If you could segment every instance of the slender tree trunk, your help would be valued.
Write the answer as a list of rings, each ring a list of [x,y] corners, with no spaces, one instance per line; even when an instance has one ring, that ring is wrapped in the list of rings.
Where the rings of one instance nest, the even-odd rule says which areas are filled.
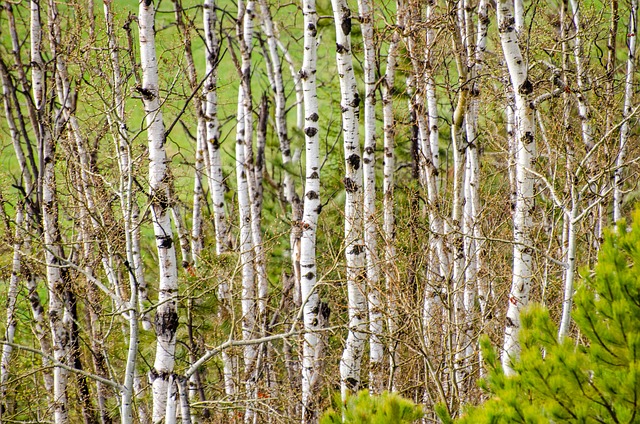
[[[348,297],[349,332],[340,364],[341,386],[342,399],[345,400],[348,393],[357,391],[360,386],[361,363],[365,345],[367,322],[367,309],[365,279],[365,251],[363,241],[363,226],[362,161],[359,142],[359,126],[358,119],[360,98],[354,73],[350,34],[352,29],[351,11],[345,0],[332,0],[332,4],[336,33],[336,51],[338,71],[340,78],[343,135],[344,143],[345,171],[344,185],[346,190],[345,213],[345,236],[346,274]]]
[[[469,237],[464,231],[463,201],[465,197],[465,166],[468,142],[464,139],[464,119],[467,113],[469,100],[468,67],[469,59],[467,40],[471,35],[466,32],[467,28],[465,16],[466,6],[463,0],[454,5],[457,11],[457,30],[453,30],[453,48],[455,53],[458,76],[458,92],[456,104],[452,119],[451,130],[453,157],[453,171],[452,212],[449,238],[453,249],[453,285],[452,289],[453,297],[453,319],[452,326],[449,331],[455,338],[455,372],[451,374],[452,380],[452,388],[462,397],[462,382],[466,379],[468,372],[465,366],[466,347],[470,342],[467,337],[466,326],[467,317],[464,300],[467,288],[466,279],[467,259],[464,248],[464,241]]]
[[[408,37],[407,43],[412,65],[413,80],[416,84],[410,107],[414,112],[417,129],[417,142],[416,149],[418,174],[421,186],[426,190],[426,207],[429,220],[429,254],[432,259],[428,269],[423,301],[422,322],[423,336],[426,346],[431,349],[441,344],[432,341],[430,336],[441,333],[435,332],[437,319],[443,310],[442,306],[446,295],[446,285],[450,280],[450,262],[448,249],[444,242],[445,228],[441,214],[438,186],[438,169],[439,157],[437,152],[439,148],[438,112],[435,91],[431,48],[433,44],[433,30],[427,28],[427,44],[425,54],[425,63],[421,63],[422,52],[418,48],[414,37]],[[409,9],[412,14],[406,18],[411,30],[416,30],[414,24],[420,20],[420,12],[414,6]],[[434,3],[427,3],[426,19],[429,23],[434,17]],[[427,108],[423,107],[426,101]]]
[[[259,336],[262,322],[266,274],[264,268],[260,224],[260,205],[256,204],[256,182],[253,158],[253,128],[252,105],[250,79],[251,75],[251,56],[253,37],[254,1],[250,0],[245,3],[242,1],[238,3],[238,17],[236,26],[242,59],[239,71],[241,82],[238,93],[237,125],[236,130],[236,167],[240,228],[240,245],[242,269],[242,310],[243,314],[242,327],[243,340],[250,340]],[[254,403],[257,398],[257,365],[259,346],[249,343],[244,349],[245,386],[248,404],[245,414],[245,423],[252,423],[256,416]]]
[[[625,91],[623,109],[622,114],[624,121],[620,129],[619,147],[614,174],[613,217],[615,223],[622,217],[623,189],[623,175],[629,137],[630,137],[631,129],[628,119],[632,111],[634,88],[634,80],[636,65],[636,43],[638,27],[638,0],[632,0],[629,15],[629,22],[627,32],[627,44],[628,48],[627,63],[627,68],[625,82]]]
[[[205,99],[206,144],[209,157],[208,183],[213,207],[216,247],[216,255],[224,255],[230,249],[229,233],[225,207],[225,191],[224,178],[220,153],[220,128],[217,113],[218,104],[217,97],[217,69],[219,57],[219,43],[216,32],[218,30],[214,0],[204,0],[203,15],[206,51],[206,79],[203,92]],[[236,395],[236,384],[234,378],[237,360],[234,356],[223,350],[222,355],[225,393],[229,398]],[[219,280],[218,291],[218,297],[220,302],[219,317],[224,322],[232,319],[230,286],[228,277],[224,276]]]
[[[360,23],[364,46],[364,76],[365,88],[364,111],[364,151],[362,160],[363,176],[363,184],[364,242],[366,261],[366,270],[368,293],[370,363],[369,386],[372,393],[380,394],[384,386],[383,368],[384,350],[382,339],[384,327],[384,320],[382,312],[382,295],[379,285],[379,264],[377,244],[377,230],[375,177],[376,123],[375,111],[376,95],[376,78],[375,74],[376,66],[373,23],[373,4],[371,0],[359,0],[358,4],[360,19]]]
[[[394,209],[395,200],[394,196],[395,174],[395,122],[393,114],[393,100],[398,51],[400,38],[399,29],[405,25],[405,14],[403,0],[397,0],[396,5],[396,29],[393,33],[391,41],[388,48],[386,69],[382,86],[384,150],[383,159],[383,229],[385,245],[384,254],[384,268],[388,315],[387,322],[389,358],[389,372],[387,389],[395,392],[395,370],[397,365],[396,332],[399,324],[398,320],[397,303],[399,285],[399,274],[395,263],[396,257],[396,221]]]
[[[471,199],[469,209],[469,221],[468,226],[472,229],[473,237],[473,244],[469,246],[470,255],[474,256],[475,265],[474,270],[477,283],[477,292],[481,315],[481,320],[484,325],[488,311],[487,305],[491,297],[490,286],[482,274],[483,263],[481,235],[479,220],[481,205],[479,195],[480,184],[479,175],[480,171],[479,164],[480,142],[477,129],[480,101],[480,90],[478,82],[474,82],[471,91],[472,96],[467,119],[467,139],[470,143],[469,153],[467,157],[469,167],[468,178],[469,195]],[[475,62],[473,72],[476,77],[480,74],[484,66],[484,54],[486,49],[489,21],[487,0],[480,0],[478,7],[478,22],[477,39],[475,51]]]
[[[503,52],[509,72],[512,88],[515,95],[515,114],[516,118],[515,137],[517,145],[516,150],[516,193],[514,217],[514,256],[512,285],[508,300],[507,321],[502,357],[502,365],[507,374],[514,374],[510,363],[519,356],[518,334],[520,329],[520,311],[528,303],[532,280],[531,234],[534,203],[534,176],[527,170],[532,168],[536,148],[534,136],[535,125],[534,120],[535,115],[530,100],[533,87],[528,78],[527,64],[522,55],[515,29],[511,23],[513,16],[513,2],[509,0],[500,0],[497,7],[498,25]]]
[[[53,344],[53,352],[55,360],[66,365],[70,365],[70,336],[71,317],[69,311],[65,306],[65,293],[68,289],[60,264],[60,258],[63,258],[58,222],[58,206],[55,165],[56,161],[55,153],[57,141],[45,127],[49,123],[44,121],[49,119],[44,110],[45,96],[44,91],[40,92],[44,87],[44,64],[41,69],[37,64],[32,72],[33,87],[36,106],[40,109],[40,115],[43,158],[42,178],[43,208],[42,219],[48,292],[49,299],[48,312]],[[68,371],[61,367],[55,367],[53,372],[54,420],[56,424],[67,423],[69,418],[67,393]],[[40,4],[35,4],[35,14],[32,6],[32,37],[39,41],[31,46],[38,50],[32,52],[32,57],[37,56],[42,64],[40,48],[41,48],[42,32],[40,21]],[[56,15],[53,10],[49,10],[51,32],[60,30],[55,21]],[[56,131],[61,124],[56,121]]]
[[[8,343],[3,345],[2,350],[2,355],[0,363],[0,422],[2,419],[2,415],[6,412],[11,412],[11,402],[7,397],[7,384],[10,372],[12,347],[10,344],[14,342],[14,338],[17,325],[16,314],[16,307],[19,288],[18,286],[21,275],[22,259],[21,251],[23,244],[22,240],[24,231],[22,227],[24,223],[24,215],[23,206],[19,204],[16,207],[15,230],[15,235],[13,239],[13,255],[11,269],[11,274],[7,294],[7,316],[5,334],[4,340]]]
[[[177,297],[178,290],[176,257],[169,211],[171,199],[170,180],[167,165],[168,161],[165,146],[165,132],[160,105],[158,74],[158,66],[156,57],[154,21],[155,17],[155,7],[152,1],[140,3],[138,18],[139,29],[141,62],[143,75],[142,86],[138,88],[143,100],[146,118],[149,154],[149,184],[152,219],[158,255],[159,275],[158,306],[156,311],[155,324],[157,343],[155,360],[150,376],[153,392],[153,423],[161,422],[165,415],[169,378],[173,370],[175,361],[176,331],[178,326]]]
[[[321,204],[320,199],[320,167],[318,123],[319,113],[316,79],[317,45],[317,16],[315,0],[303,0],[304,43],[303,64],[300,73],[304,96],[306,161],[304,207],[301,225],[302,230],[300,252],[300,277],[301,299],[303,306],[304,340],[302,358],[302,423],[313,424],[318,421],[317,401],[316,394],[321,378],[321,370],[316,353],[321,342],[319,332],[320,297],[316,288],[317,276],[316,253],[316,231]]]
[[[53,209],[55,202],[55,198],[51,199],[51,192],[49,188],[56,180],[50,181],[55,175],[51,172],[52,164],[44,160],[48,159],[53,160],[52,153],[53,144],[45,111],[45,68],[42,56],[42,25],[40,21],[40,1],[32,0],[30,4],[31,16],[30,24],[31,56],[31,90],[37,117],[37,128],[39,160],[40,166],[37,185],[41,198],[41,225],[46,245],[47,239],[51,237],[52,221],[57,215]],[[51,356],[54,352],[55,343],[47,334],[44,310],[38,294],[38,288],[35,275],[31,274],[27,279],[27,287],[29,291],[29,300],[35,322],[36,336],[39,340],[42,351]],[[49,403],[57,413],[57,400],[56,391],[60,392],[60,385],[57,381],[61,376],[54,367],[54,373],[45,372],[44,380],[46,391],[53,394],[53,402]],[[50,202],[45,203],[45,181],[49,186],[46,190],[47,198]],[[48,365],[49,360],[43,358],[43,365]],[[48,276],[47,272],[47,288],[50,288]]]
[[[563,305],[558,336],[560,342],[568,335],[571,319],[571,312],[574,289],[574,285],[576,262],[576,250],[577,246],[576,221],[579,206],[577,189],[573,183],[570,188],[571,198],[571,209],[568,211],[564,211],[565,219],[568,227],[567,232],[567,249],[565,258],[566,264],[566,268],[564,271],[564,286]]]
[[[53,344],[54,359],[59,362],[68,365],[70,360],[70,336],[71,317],[64,303],[65,293],[68,289],[60,267],[60,258],[64,257],[62,253],[58,223],[58,213],[57,192],[55,172],[55,152],[56,142],[48,132],[44,140],[43,197],[43,222],[45,257],[49,300],[48,311]],[[61,424],[68,422],[68,405],[67,391],[68,371],[60,367],[55,367],[53,392],[54,398],[54,423]]]

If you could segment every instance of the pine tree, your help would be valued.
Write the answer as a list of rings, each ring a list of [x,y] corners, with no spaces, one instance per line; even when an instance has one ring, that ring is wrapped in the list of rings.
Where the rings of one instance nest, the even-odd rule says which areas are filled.
[[[584,282],[575,297],[574,319],[582,337],[577,341],[568,337],[558,342],[557,328],[546,309],[540,306],[532,306],[522,316],[522,328],[520,339],[522,350],[520,360],[514,363],[515,377],[506,377],[494,350],[489,347],[486,338],[483,345],[489,370],[488,387],[493,396],[483,406],[469,410],[458,422],[465,423],[533,423],[543,422],[584,423],[605,423],[636,422],[639,409],[637,400],[640,394],[640,376],[637,371],[639,366],[640,336],[640,208],[635,212],[633,225],[628,230],[624,221],[606,236],[599,255],[599,260],[593,271],[585,275]]]

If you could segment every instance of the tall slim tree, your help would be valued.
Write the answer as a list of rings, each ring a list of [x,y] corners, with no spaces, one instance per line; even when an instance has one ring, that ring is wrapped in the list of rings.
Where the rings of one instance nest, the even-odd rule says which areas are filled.
[[[341,392],[344,401],[349,392],[358,390],[360,386],[360,372],[366,337],[367,318],[365,255],[363,240],[363,184],[362,161],[359,137],[359,125],[358,121],[360,98],[354,72],[351,39],[352,21],[351,10],[345,0],[332,0],[332,4],[336,33],[336,57],[340,82],[345,165],[345,177],[343,181],[346,193],[345,210],[345,238],[346,272],[348,298],[349,332],[340,364],[341,384]]]
[[[320,297],[316,286],[317,278],[316,248],[318,217],[321,208],[320,191],[319,123],[320,117],[319,112],[316,79],[318,17],[315,0],[302,0],[304,22],[304,43],[303,64],[300,73],[304,93],[306,163],[304,205],[301,225],[302,229],[300,252],[300,283],[303,308],[304,340],[302,358],[302,422],[312,424],[317,422],[317,402],[315,398],[321,378],[320,358],[318,354],[322,336],[318,333],[321,323],[319,317],[321,310]]]
[[[157,342],[154,366],[150,373],[153,392],[153,410],[152,419],[154,423],[161,422],[165,416],[169,378],[173,370],[175,362],[176,333],[178,326],[177,298],[178,288],[176,256],[170,217],[171,188],[172,182],[167,169],[168,160],[165,145],[166,138],[162,112],[159,85],[158,66],[155,44],[155,6],[153,1],[140,1],[138,18],[141,62],[142,70],[142,85],[137,88],[142,97],[146,118],[149,155],[149,193],[152,219],[158,257],[158,272],[159,276],[158,303],[155,320]]]
[[[534,207],[534,177],[529,171],[532,167],[536,149],[535,138],[535,116],[531,101],[533,86],[528,77],[528,65],[523,56],[514,24],[519,19],[514,19],[514,8],[512,0],[500,0],[497,6],[498,26],[501,44],[510,77],[511,88],[515,94],[515,109],[516,125],[515,129],[516,179],[515,207],[513,220],[514,234],[512,284],[508,299],[507,320],[502,357],[503,368],[507,374],[514,373],[510,362],[518,357],[519,350],[518,335],[520,327],[520,311],[528,303],[532,282],[532,259],[531,244],[532,218]]]

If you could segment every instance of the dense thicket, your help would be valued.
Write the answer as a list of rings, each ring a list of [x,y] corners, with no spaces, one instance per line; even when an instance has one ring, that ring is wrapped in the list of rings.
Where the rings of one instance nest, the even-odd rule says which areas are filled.
[[[194,2],[27,0],[3,2],[0,12],[0,75],[4,118],[0,120],[1,202],[0,289],[7,306],[0,373],[1,421],[109,422],[316,422],[336,391],[345,402],[365,387],[374,395],[391,390],[425,407],[424,422],[435,422],[434,405],[441,404],[452,417],[484,398],[475,381],[486,374],[478,339],[484,333],[497,350],[507,376],[519,371],[521,311],[531,299],[547,307],[561,347],[581,335],[571,315],[580,266],[595,266],[605,228],[628,215],[638,196],[638,147],[637,0],[583,1],[489,0],[303,1],[254,0]]]
[[[591,272],[585,271],[586,279],[577,292],[574,313],[580,336],[575,339],[568,338],[557,341],[558,326],[554,324],[547,310],[538,305],[529,307],[523,318],[523,330],[521,334],[522,352],[520,360],[513,366],[518,375],[507,379],[496,358],[495,351],[485,344],[489,376],[485,384],[491,393],[490,398],[484,405],[466,412],[458,422],[479,423],[544,423],[553,422],[576,423],[594,422],[605,423],[636,422],[638,412],[637,398],[640,388],[638,380],[638,325],[639,303],[638,267],[640,234],[640,213],[636,212],[629,228],[623,219],[614,230],[607,233],[598,256],[598,263]]]

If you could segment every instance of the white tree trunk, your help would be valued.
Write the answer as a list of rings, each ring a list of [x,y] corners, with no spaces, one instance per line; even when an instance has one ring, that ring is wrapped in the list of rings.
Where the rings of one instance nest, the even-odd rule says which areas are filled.
[[[240,71],[241,81],[238,94],[238,102],[236,136],[236,168],[240,217],[240,242],[242,269],[242,308],[243,316],[242,331],[244,340],[250,340],[260,336],[265,310],[265,300],[267,283],[260,226],[260,205],[257,200],[257,183],[254,170],[253,153],[253,122],[250,78],[251,74],[251,55],[253,38],[254,1],[250,0],[246,4],[242,1],[238,3],[237,31],[242,59]],[[245,424],[255,420],[256,414],[254,402],[257,398],[257,362],[259,349],[259,345],[249,344],[244,349],[245,386],[248,403],[245,415]]]
[[[616,167],[614,173],[613,217],[615,223],[622,217],[623,189],[623,175],[627,146],[630,135],[630,125],[627,119],[632,111],[634,87],[634,83],[636,54],[636,43],[638,27],[637,23],[638,15],[638,0],[631,0],[631,5],[629,13],[629,21],[627,33],[628,52],[627,61],[627,69],[625,81],[625,91],[622,115],[624,121],[620,129],[619,150],[616,159]]]
[[[453,305],[453,318],[452,327],[449,331],[455,338],[455,362],[454,367],[456,372],[452,374],[452,388],[462,395],[461,384],[468,373],[465,363],[466,347],[470,342],[467,336],[467,316],[464,302],[467,292],[468,285],[466,280],[467,260],[464,248],[465,240],[469,238],[467,233],[464,233],[464,223],[463,202],[466,193],[465,184],[466,179],[465,170],[466,156],[468,143],[463,139],[464,131],[463,124],[467,111],[470,88],[468,82],[468,64],[470,60],[468,52],[467,40],[470,35],[466,32],[467,28],[465,16],[465,2],[461,1],[451,7],[457,7],[457,29],[453,33],[453,45],[458,73],[458,84],[459,88],[456,105],[452,117],[451,132],[453,155],[453,171],[452,210],[450,230],[448,237],[453,249]]]
[[[206,52],[206,79],[203,92],[205,99],[206,144],[209,157],[208,183],[213,207],[216,247],[216,255],[222,255],[229,250],[228,228],[225,207],[225,191],[224,178],[220,153],[220,132],[217,111],[217,62],[219,58],[219,43],[216,32],[218,30],[214,0],[204,0],[203,15]],[[222,354],[225,394],[229,397],[235,396],[236,391],[234,376],[235,364],[235,358],[224,350]],[[232,319],[230,286],[227,278],[223,277],[219,282],[218,291],[218,296],[220,303],[219,316],[223,321]]]
[[[475,306],[476,293],[480,307],[480,323],[484,323],[485,314],[489,291],[486,283],[479,274],[482,265],[481,250],[481,235],[478,220],[480,209],[479,188],[480,180],[479,175],[480,171],[478,127],[479,101],[479,86],[477,78],[483,67],[488,21],[486,0],[481,0],[478,6],[478,17],[475,50],[469,54],[469,61],[473,63],[470,74],[471,83],[469,104],[465,118],[466,139],[468,144],[465,168],[465,181],[464,185],[465,195],[463,229],[465,235],[464,246],[466,262],[465,271],[464,306],[466,320],[465,327],[467,343],[465,355],[467,368],[476,349],[480,354],[480,368],[482,368],[482,358],[480,349],[477,349],[477,340],[474,334],[477,315],[475,311]],[[468,25],[471,18],[467,17]]]
[[[4,340],[8,343],[3,345],[2,350],[2,356],[0,362],[0,420],[4,411],[8,412],[9,403],[7,399],[7,383],[10,372],[10,366],[11,354],[13,349],[10,344],[14,342],[14,337],[17,324],[15,314],[19,287],[18,287],[21,271],[21,266],[22,256],[21,251],[23,244],[22,240],[24,231],[22,227],[24,222],[24,214],[22,205],[16,205],[15,234],[13,241],[13,255],[11,269],[11,275],[7,293],[6,312],[7,316],[5,334]]]
[[[434,73],[435,63],[432,50],[436,40],[436,35],[434,29],[434,25],[428,25],[426,32],[426,37],[425,58],[426,62],[424,76],[427,106],[428,126],[427,135],[428,133],[430,148],[430,157],[433,167],[436,172],[435,181],[436,187],[439,187],[438,171],[440,167],[439,144],[439,121]],[[436,4],[436,0],[428,0],[425,19],[429,22],[435,19],[434,10]]]
[[[388,300],[387,307],[388,311],[387,328],[389,339],[389,387],[395,392],[395,381],[394,376],[397,360],[395,336],[399,324],[396,307],[399,276],[395,262],[396,258],[396,229],[394,207],[395,161],[395,122],[393,114],[393,90],[394,86],[400,37],[399,30],[395,30],[389,45],[387,56],[386,69],[382,87],[384,150],[383,157],[383,228],[385,247],[384,268],[385,284]],[[396,25],[398,29],[404,27],[405,15],[403,0],[397,0],[396,5]]]
[[[67,283],[63,278],[60,266],[60,260],[63,256],[60,244],[60,236],[58,226],[58,214],[57,191],[55,173],[55,142],[48,132],[44,141],[44,167],[42,171],[43,179],[43,222],[45,257],[49,300],[49,318],[53,344],[54,359],[63,364],[68,364],[70,359],[70,336],[71,317],[64,304],[65,292],[68,288]],[[68,400],[66,391],[67,387],[68,371],[61,367],[55,367],[53,392],[54,398],[54,423],[61,424],[68,422]]]
[[[316,231],[321,204],[320,199],[320,164],[318,124],[319,114],[316,81],[317,43],[317,16],[315,0],[302,0],[303,12],[304,38],[303,64],[300,73],[304,96],[306,163],[304,205],[301,226],[302,230],[300,252],[300,277],[301,299],[303,303],[304,340],[302,358],[302,423],[307,424],[315,424],[318,418],[314,396],[318,389],[317,385],[321,377],[316,355],[320,341],[319,326],[320,300],[316,287],[317,277],[316,254]]]
[[[364,221],[364,243],[365,249],[369,320],[370,371],[369,386],[372,393],[379,394],[383,391],[384,387],[383,367],[384,349],[382,338],[384,327],[384,320],[382,312],[382,295],[379,285],[379,259],[377,245],[377,229],[375,176],[376,124],[375,110],[377,81],[375,75],[376,67],[373,22],[373,4],[371,0],[359,0],[358,4],[361,30],[364,44],[364,78],[365,88],[364,111],[364,152],[362,157],[364,201],[363,205]]]
[[[171,214],[173,218],[173,222],[175,226],[180,248],[181,256],[181,265],[182,269],[186,270],[192,265],[191,246],[189,238],[189,232],[187,231],[178,200],[171,183],[169,189]],[[173,177],[169,173],[167,178],[171,181]]]
[[[203,182],[206,174],[205,154],[207,149],[206,142],[206,125],[202,113],[198,118],[195,163],[195,173],[193,193],[192,227],[191,230],[191,243],[192,259],[195,267],[197,266],[202,251],[204,247],[203,219],[202,208],[204,200]]]
[[[472,228],[473,238],[473,244],[469,248],[469,254],[473,256],[472,260],[475,274],[475,279],[477,283],[477,292],[481,315],[481,320],[484,324],[487,312],[487,304],[491,296],[489,284],[484,277],[480,275],[483,266],[482,259],[482,235],[478,221],[481,205],[479,195],[479,175],[480,171],[479,164],[479,143],[477,130],[479,109],[479,98],[480,90],[476,82],[472,89],[472,96],[467,119],[467,139],[471,141],[470,149],[467,158],[469,166],[468,178],[469,192],[471,198],[469,227]],[[473,72],[476,76],[480,74],[484,65],[484,53],[486,49],[489,20],[487,0],[480,0],[478,7],[478,28],[475,55],[475,62]]]
[[[527,169],[532,169],[536,146],[534,136],[534,113],[530,100],[533,87],[528,78],[527,64],[522,55],[515,28],[512,23],[513,17],[513,0],[500,0],[497,7],[498,26],[502,48],[509,72],[512,88],[515,95],[515,140],[517,144],[516,151],[516,187],[514,219],[514,256],[512,285],[508,299],[507,321],[502,356],[502,366],[508,375],[514,373],[510,363],[517,358],[520,352],[518,337],[520,326],[520,311],[528,303],[532,280],[531,232],[534,203],[534,177]]]
[[[591,123],[590,108],[586,97],[585,74],[586,70],[583,62],[582,51],[582,37],[583,37],[580,18],[580,10],[577,0],[570,0],[573,13],[572,19],[575,30],[574,39],[574,56],[576,67],[576,78],[578,89],[576,93],[576,98],[578,102],[578,110],[581,122],[582,134],[583,141],[587,151],[591,150],[594,146],[593,137],[593,131]]]
[[[63,257],[58,223],[58,205],[55,167],[56,161],[55,154],[56,142],[49,131],[43,128],[42,138],[43,156],[42,181],[43,204],[42,219],[49,304],[49,319],[52,338],[54,359],[63,364],[70,363],[71,319],[69,311],[65,306],[65,292],[68,288],[61,271],[60,260]],[[69,422],[67,391],[68,371],[61,367],[55,367],[53,372],[54,422],[58,424]],[[34,98],[42,97],[36,101],[46,102],[44,93],[37,92],[40,83],[44,84],[44,69],[38,69],[32,76],[34,91]],[[35,14],[32,7],[32,35],[41,41],[41,29],[38,3]],[[50,7],[55,6],[50,3],[49,9],[52,44],[56,44],[56,36],[54,32],[59,33],[54,12]],[[39,50],[36,52],[32,51],[32,56],[42,57]],[[36,48],[42,47],[40,41]],[[45,119],[43,113],[40,119]]]
[[[255,337],[257,330],[255,274],[253,264],[253,249],[251,225],[251,209],[247,179],[244,143],[248,142],[244,138],[244,130],[245,126],[243,100],[243,90],[240,86],[238,98],[238,120],[236,130],[236,169],[239,225],[240,229],[240,239],[239,246],[241,259],[242,277],[242,293],[241,297],[242,315],[242,334],[243,340],[249,340]],[[244,347],[245,379],[249,398],[253,399],[254,386],[251,381],[258,352],[257,345],[248,345]]]
[[[450,278],[450,266],[449,253],[443,239],[445,231],[444,224],[440,211],[438,185],[438,172],[437,165],[439,161],[437,151],[439,146],[438,114],[435,87],[433,81],[433,70],[431,66],[431,43],[433,43],[433,34],[427,29],[427,46],[425,54],[426,64],[422,64],[420,60],[422,53],[416,44],[416,40],[412,37],[407,37],[408,49],[412,64],[412,79],[415,83],[416,89],[412,97],[410,106],[415,113],[418,130],[417,134],[418,138],[418,171],[421,185],[426,189],[427,201],[426,207],[429,220],[429,254],[432,259],[429,265],[423,303],[422,319],[423,323],[423,336],[427,345],[431,347],[430,333],[434,328],[434,323],[438,314],[442,311],[443,301],[446,291],[446,285]],[[415,28],[414,23],[420,21],[415,10],[410,9],[413,15],[407,17],[407,23],[412,30]],[[433,16],[433,3],[427,3],[426,19],[430,20]],[[426,101],[427,109],[423,106]]]
[[[362,160],[360,151],[358,114],[360,99],[353,68],[350,35],[352,27],[351,12],[345,0],[332,0],[332,6],[336,31],[337,66],[340,79],[342,118],[344,146],[345,168],[346,172],[344,182],[346,192],[345,211],[345,235],[346,273],[348,296],[349,332],[340,365],[342,399],[345,400],[349,392],[357,391],[360,386],[361,365],[366,337],[367,319],[367,309],[365,279],[365,251],[363,243],[363,227]]]
[[[564,291],[562,312],[559,329],[558,336],[559,341],[562,342],[569,332],[571,317],[571,313],[574,290],[574,286],[576,262],[576,251],[577,245],[576,220],[578,213],[578,197],[577,189],[573,183],[570,189],[572,206],[570,211],[564,211],[564,218],[568,226],[567,233],[567,249],[565,259],[566,267],[564,271]]]
[[[154,27],[155,9],[152,1],[141,1],[138,16],[141,61],[143,76],[142,86],[139,90],[142,95],[146,117],[149,157],[149,183],[152,218],[158,256],[159,274],[158,306],[155,319],[157,343],[154,365],[150,373],[153,393],[153,410],[152,419],[155,424],[164,420],[167,399],[168,381],[174,367],[175,359],[176,331],[178,326],[177,297],[178,290],[176,257],[169,211],[171,199],[170,181],[167,166],[168,160],[165,148],[165,132],[160,105],[158,74],[158,67],[155,48],[155,32]]]
[[[282,157],[283,173],[283,190],[286,201],[291,204],[295,195],[295,189],[293,179],[291,173],[286,169],[291,163],[291,153],[290,142],[287,129],[286,116],[286,96],[282,73],[282,65],[278,51],[278,45],[274,30],[274,26],[269,6],[266,0],[259,0],[260,6],[262,12],[263,28],[267,40],[269,59],[273,75],[273,88],[275,96],[275,128],[280,145],[280,149]]]
[[[283,56],[289,68],[290,73],[294,82],[294,86],[296,97],[296,126],[298,129],[302,129],[304,125],[303,91],[301,79],[299,73],[296,69],[288,49],[282,43],[279,39],[276,39],[278,46],[283,53]]]
[[[186,231],[182,234],[178,231],[181,242],[181,247],[183,252],[183,266],[190,272],[188,268],[196,263],[203,247],[203,240],[202,227],[203,223],[202,208],[204,194],[203,189],[203,181],[205,174],[206,127],[203,105],[200,97],[195,95],[192,100],[195,111],[196,120],[195,173],[194,179],[191,238],[188,253],[185,253],[186,248],[182,246],[186,244],[188,237]],[[186,60],[186,71],[190,89],[195,93],[199,88],[197,73],[192,51],[191,36],[191,28],[186,25],[183,18],[184,11],[180,0],[174,0],[174,8],[176,19],[176,23],[180,32]]]
[[[113,112],[113,119],[110,113],[107,113],[107,117],[117,133],[116,142],[116,149],[120,174],[119,194],[122,213],[125,222],[126,234],[131,239],[127,241],[127,249],[131,249],[131,259],[127,253],[129,265],[133,271],[133,276],[137,289],[138,308],[141,313],[142,325],[143,329],[147,331],[151,330],[152,326],[149,313],[143,311],[149,304],[146,282],[142,265],[140,241],[140,227],[139,208],[133,188],[133,178],[131,166],[131,152],[130,145],[127,135],[127,127],[125,119],[125,103],[123,90],[124,85],[120,67],[121,67],[119,51],[114,25],[114,19],[110,1],[104,1],[104,8],[105,20],[113,74],[111,83],[114,93],[114,101],[112,107],[108,110]]]
[[[168,383],[167,402],[166,406],[164,424],[176,424],[177,422],[178,390],[176,382],[176,377],[174,373],[169,376]]]

